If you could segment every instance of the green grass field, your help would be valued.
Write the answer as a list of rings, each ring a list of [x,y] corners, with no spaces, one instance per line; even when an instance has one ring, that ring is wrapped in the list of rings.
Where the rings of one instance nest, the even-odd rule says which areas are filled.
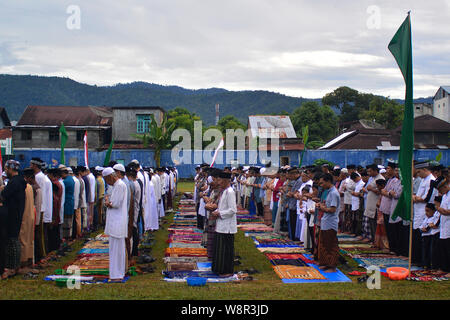
[[[50,299],[63,300],[78,299],[82,300],[97,299],[154,299],[169,300],[173,299],[182,300],[186,299],[201,300],[246,300],[250,299],[273,300],[336,299],[362,299],[405,300],[412,299],[423,300],[450,299],[450,281],[437,282],[390,281],[382,276],[381,289],[368,290],[365,283],[358,283],[355,277],[350,277],[353,283],[287,284],[283,284],[271,267],[269,260],[256,249],[251,239],[245,237],[242,231],[238,232],[235,242],[236,254],[241,256],[242,265],[236,267],[235,271],[243,270],[252,267],[261,272],[254,275],[254,281],[245,281],[240,283],[218,284],[208,284],[203,287],[190,287],[183,283],[168,283],[162,280],[161,270],[165,267],[162,260],[168,234],[167,228],[173,218],[173,214],[168,216],[167,223],[155,233],[156,243],[152,250],[152,255],[158,260],[152,264],[156,269],[155,273],[134,276],[125,284],[102,284],[82,285],[80,290],[56,287],[54,282],[42,281],[45,275],[53,274],[54,270],[61,267],[75,258],[77,252],[82,246],[81,242],[74,244],[72,252],[43,273],[35,280],[24,280],[20,276],[0,282],[0,299]],[[178,187],[179,192],[192,191],[193,184],[188,182],[181,182]],[[349,264],[354,262],[349,259]]]

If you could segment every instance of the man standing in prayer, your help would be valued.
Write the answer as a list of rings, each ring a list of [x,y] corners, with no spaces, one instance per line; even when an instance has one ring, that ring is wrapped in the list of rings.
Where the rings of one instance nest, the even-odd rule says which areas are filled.
[[[34,177],[34,171],[30,168],[24,169],[24,178],[27,183],[25,191],[25,204],[20,231],[19,238],[21,245],[21,261],[22,267],[27,267],[31,266],[34,262],[34,240],[35,218],[34,195],[33,188],[28,181],[30,181],[30,177]]]
[[[368,175],[373,178],[367,183],[367,188],[363,188],[364,192],[368,192],[366,203],[366,207],[364,213],[364,218],[363,223],[366,237],[368,229],[370,230],[370,241],[374,243],[377,224],[376,217],[376,212],[377,206],[376,206],[381,194],[377,187],[376,181],[380,179],[386,180],[379,172],[380,170],[376,164],[371,165],[367,166]]]
[[[302,185],[301,175],[297,167],[291,167],[288,171],[288,177],[287,192],[286,196],[287,202],[288,207],[286,211],[286,217],[288,222],[288,226],[289,238],[295,241],[299,241],[299,239],[295,237],[296,226],[297,222],[297,199],[295,195]]]
[[[392,162],[388,162],[386,169],[386,176],[387,182],[385,188],[381,190],[381,198],[380,202],[379,211],[383,214],[384,220],[384,224],[387,236],[389,247],[390,252],[395,252],[398,256],[397,243],[395,240],[399,233],[399,230],[390,229],[395,226],[391,224],[390,225],[389,220],[391,213],[392,204],[393,198],[391,193],[394,189],[398,180],[395,176],[395,172],[396,164]]]
[[[425,209],[426,203],[434,203],[434,198],[432,195],[429,199],[427,196],[430,190],[430,185],[435,179],[430,170],[430,164],[427,162],[423,162],[421,163],[417,163],[415,166],[418,176],[422,179],[419,186],[417,193],[413,197],[413,201],[414,205],[413,210],[414,214],[413,217],[412,252],[411,259],[414,264],[420,265],[422,261],[422,244],[421,246],[422,238],[421,233],[420,226],[425,218]]]
[[[95,197],[96,185],[96,181],[95,177],[88,167],[87,169],[86,167],[87,177],[89,181],[89,193],[88,214],[88,227],[90,231],[94,230],[94,223],[93,225],[94,217],[94,209]]]
[[[105,232],[109,237],[109,278],[112,280],[121,280],[124,278],[126,270],[126,251],[125,240],[128,235],[128,223],[127,200],[127,187],[123,181],[117,177],[113,168],[109,167],[103,170],[102,174],[106,183],[112,187],[111,197],[105,195],[105,206],[107,207]]]
[[[137,224],[140,213],[141,215],[142,199],[141,186],[137,178],[137,173],[133,165],[129,164],[126,168],[126,175],[131,184],[134,184],[131,188],[133,192],[133,213],[129,217],[128,233],[129,249],[127,246],[127,250],[129,250],[129,257],[137,256],[138,252],[139,236],[138,238]]]
[[[144,216],[144,230],[146,231],[150,230],[154,231],[159,229],[159,223],[157,205],[154,188],[154,184],[152,183],[151,178],[148,173],[144,171],[144,176],[146,180],[146,186],[147,192],[146,190],[147,197],[145,205]]]
[[[213,272],[223,276],[231,276],[234,272],[234,235],[237,231],[237,222],[236,215],[237,211],[235,194],[230,185],[231,173],[220,172],[218,175],[218,180],[223,190],[220,197],[217,210],[211,212],[210,216],[216,219],[216,231],[214,243],[214,254],[212,264],[212,270]]]
[[[52,206],[53,210],[52,217],[52,221],[48,227],[48,250],[49,252],[60,249],[61,242],[60,227],[60,221],[61,217],[60,213],[62,201],[63,191],[61,183],[59,182],[60,176],[60,170],[56,168],[52,169],[48,169],[48,176],[52,183],[52,187],[53,197],[52,195],[53,202]]]
[[[73,230],[72,232],[73,238],[77,238],[79,236],[78,232],[78,227],[80,227],[80,231],[79,233],[81,233],[81,214],[79,205],[80,203],[80,182],[78,178],[77,178],[75,174],[76,172],[76,168],[69,168],[72,170],[68,173],[72,176],[74,183],[74,215]]]
[[[68,241],[74,237],[73,233],[72,235],[73,227],[74,215],[75,211],[74,209],[75,205],[74,201],[75,185],[74,179],[69,174],[68,168],[61,168],[61,176],[63,180],[64,187],[65,189],[64,198],[63,213],[64,211],[63,220],[63,237]]]
[[[97,220],[93,222],[98,226],[103,226],[104,224],[103,209],[103,201],[105,193],[105,183],[102,177],[101,172],[103,168],[98,166],[95,168],[96,184],[96,202],[95,207],[97,219]]]
[[[39,232],[40,232],[39,225],[40,227],[40,223],[39,219],[42,217],[37,213],[41,213],[42,195],[41,190],[35,179],[34,170],[30,168],[24,170],[24,177],[26,182],[32,186],[33,190],[34,207],[35,213],[35,219],[34,232],[33,243],[34,247],[33,264],[40,260],[42,258],[40,255],[40,247],[39,240],[41,240]]]
[[[333,184],[333,178],[331,174],[324,174],[320,179],[321,186],[328,191],[325,203],[317,203],[316,206],[323,212],[323,216],[321,220],[321,226],[319,238],[319,246],[318,250],[319,268],[327,272],[335,272],[338,261],[339,253],[338,241],[337,236],[339,216],[340,204],[341,199],[338,191]]]
[[[21,245],[19,240],[19,236],[25,205],[25,190],[27,185],[23,177],[18,174],[20,167],[20,162],[13,160],[8,160],[5,165],[5,171],[9,180],[7,186],[0,186],[0,200],[7,209],[7,234],[5,268],[1,278],[5,279],[16,274],[20,266],[21,254]]]
[[[81,172],[81,176],[83,180],[84,184],[84,185],[86,208],[83,212],[82,218],[83,222],[83,230],[88,232],[90,231],[89,218],[89,208],[91,200],[90,195],[91,197],[90,188],[90,181],[88,177],[88,171],[86,167],[82,167],[80,168]]]
[[[39,255],[37,255],[36,260],[37,261],[46,256],[48,252],[48,230],[50,225],[52,221],[53,209],[53,197],[52,184],[48,176],[43,173],[41,169],[44,164],[42,160],[38,158],[33,158],[30,162],[30,167],[34,170],[36,183],[37,183],[41,191],[42,197],[42,201],[40,211],[36,214],[40,216],[39,222],[40,222],[38,235],[36,238],[36,242],[39,248]]]

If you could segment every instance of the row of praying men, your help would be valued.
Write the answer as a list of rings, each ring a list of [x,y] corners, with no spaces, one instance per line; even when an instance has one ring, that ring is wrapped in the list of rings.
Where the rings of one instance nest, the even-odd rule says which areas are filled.
[[[116,204],[117,190],[114,194],[114,184],[108,183],[109,179],[104,176],[102,167],[89,168],[81,166],[69,167],[60,164],[58,168],[50,168],[39,158],[32,158],[29,167],[22,170],[19,161],[8,160],[5,165],[5,174],[0,187],[0,269],[3,280],[18,273],[24,273],[48,266],[48,261],[51,253],[63,254],[76,239],[87,236],[92,232],[108,226],[115,219],[107,217],[110,209],[111,198]],[[172,208],[172,200],[175,196],[178,177],[177,168],[143,168],[136,159],[126,166],[110,161],[107,172],[113,171],[113,175],[126,185],[126,191],[119,196],[125,197],[126,201],[121,209],[127,217],[127,233],[119,235],[126,243],[127,264],[132,263],[131,258],[137,255],[137,246],[144,232],[159,230],[159,221],[165,214],[165,210]],[[113,238],[118,235],[115,228],[107,227],[104,232]],[[115,216],[113,210],[110,216]]]
[[[372,164],[365,167],[350,164],[343,168],[327,165],[297,167],[293,166],[274,167],[269,164],[264,167],[251,166],[225,167],[224,171],[232,173],[231,184],[235,191],[238,206],[249,210],[250,214],[256,214],[262,217],[267,225],[273,227],[275,232],[286,233],[289,238],[302,244],[313,253],[316,261],[327,271],[334,271],[338,262],[338,245],[337,234],[342,233],[355,236],[358,240],[368,243],[385,252],[405,257],[409,256],[410,222],[393,213],[403,192],[398,165],[395,160],[389,160],[387,166]],[[415,161],[413,183],[412,243],[411,250],[413,264],[428,269],[450,272],[450,180],[447,168],[438,163]],[[203,225],[200,209],[199,226]],[[198,166],[197,171],[201,173],[202,168]]]

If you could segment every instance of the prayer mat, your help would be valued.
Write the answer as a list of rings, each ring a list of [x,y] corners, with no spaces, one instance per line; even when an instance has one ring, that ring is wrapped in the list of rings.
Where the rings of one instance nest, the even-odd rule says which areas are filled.
[[[298,279],[309,280],[318,279],[322,280],[326,279],[319,271],[312,267],[303,267],[293,266],[279,265],[277,266],[271,266],[274,270],[281,279]]]
[[[169,248],[205,248],[199,242],[197,243],[186,243],[176,242],[172,242],[171,244],[170,242]]]
[[[167,255],[173,256],[177,255],[178,256],[206,256],[208,251],[204,248],[166,248],[165,253]]]
[[[265,255],[269,260],[280,259],[299,259],[304,256],[301,254],[287,254],[279,253],[281,254],[271,253],[265,253]]]
[[[269,261],[276,266],[281,265],[300,266],[307,266],[309,265],[302,260],[300,259],[273,259]]]
[[[167,271],[183,271],[196,270],[197,268],[197,263],[193,262],[188,262],[190,263],[168,263],[167,266]]]
[[[226,283],[235,281],[239,281],[239,278],[237,274],[235,274],[229,277],[207,277],[206,280],[207,283]],[[187,282],[187,277],[182,277],[184,278],[164,278],[163,280],[167,282],[178,282],[176,283],[183,282]]]
[[[245,233],[245,236],[248,237],[253,237],[257,240],[262,239],[282,239],[284,238],[280,235],[272,233]]]
[[[355,244],[349,244],[339,243],[339,247],[344,248],[360,248],[362,249],[371,248],[371,244],[367,243]]]
[[[450,278],[446,276],[447,272],[442,272],[426,270],[422,270],[420,271],[411,271],[410,275],[405,279],[412,281],[448,281]]]
[[[408,260],[406,260],[398,258],[360,258],[362,259],[357,258],[353,258],[357,263],[366,268],[370,266],[376,266],[380,268],[381,269],[392,267],[401,267],[408,268]],[[411,266],[411,270],[421,270],[422,268],[414,266]]]
[[[283,248],[275,247],[262,247],[256,249],[264,253],[266,252],[271,253],[305,253],[306,251],[306,250],[300,247],[287,247]]]
[[[165,264],[173,262],[174,263],[178,263],[201,262],[208,262],[208,258],[206,257],[164,257],[163,260]]]

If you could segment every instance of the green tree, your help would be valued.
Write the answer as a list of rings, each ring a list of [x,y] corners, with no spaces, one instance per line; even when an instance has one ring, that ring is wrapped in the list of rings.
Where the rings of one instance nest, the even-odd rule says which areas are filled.
[[[371,101],[369,105],[369,110],[362,112],[360,116],[362,119],[373,120],[378,123],[384,125],[388,129],[392,129],[397,127],[402,124],[403,118],[404,106],[396,102],[396,101],[381,97],[374,97]]]
[[[227,129],[242,129],[245,131],[247,128],[247,126],[240,122],[236,117],[231,115],[227,115],[227,116],[220,118],[216,127],[217,128],[225,135]]]
[[[153,147],[155,152],[154,157],[157,167],[160,167],[161,151],[164,149],[171,147],[171,134],[175,127],[175,123],[169,124],[167,118],[167,114],[164,115],[162,123],[158,125],[153,114],[151,116],[152,120],[150,124],[150,129],[149,133],[141,134],[132,134],[132,136],[141,140],[145,148]]]
[[[301,137],[304,127],[308,126],[308,140],[315,145],[328,141],[336,135],[338,126],[338,120],[336,115],[332,109],[327,105],[320,106],[317,102],[310,101],[304,103],[298,108],[294,110],[291,116],[291,119],[294,129],[299,137]],[[308,145],[309,149],[313,145]]]

